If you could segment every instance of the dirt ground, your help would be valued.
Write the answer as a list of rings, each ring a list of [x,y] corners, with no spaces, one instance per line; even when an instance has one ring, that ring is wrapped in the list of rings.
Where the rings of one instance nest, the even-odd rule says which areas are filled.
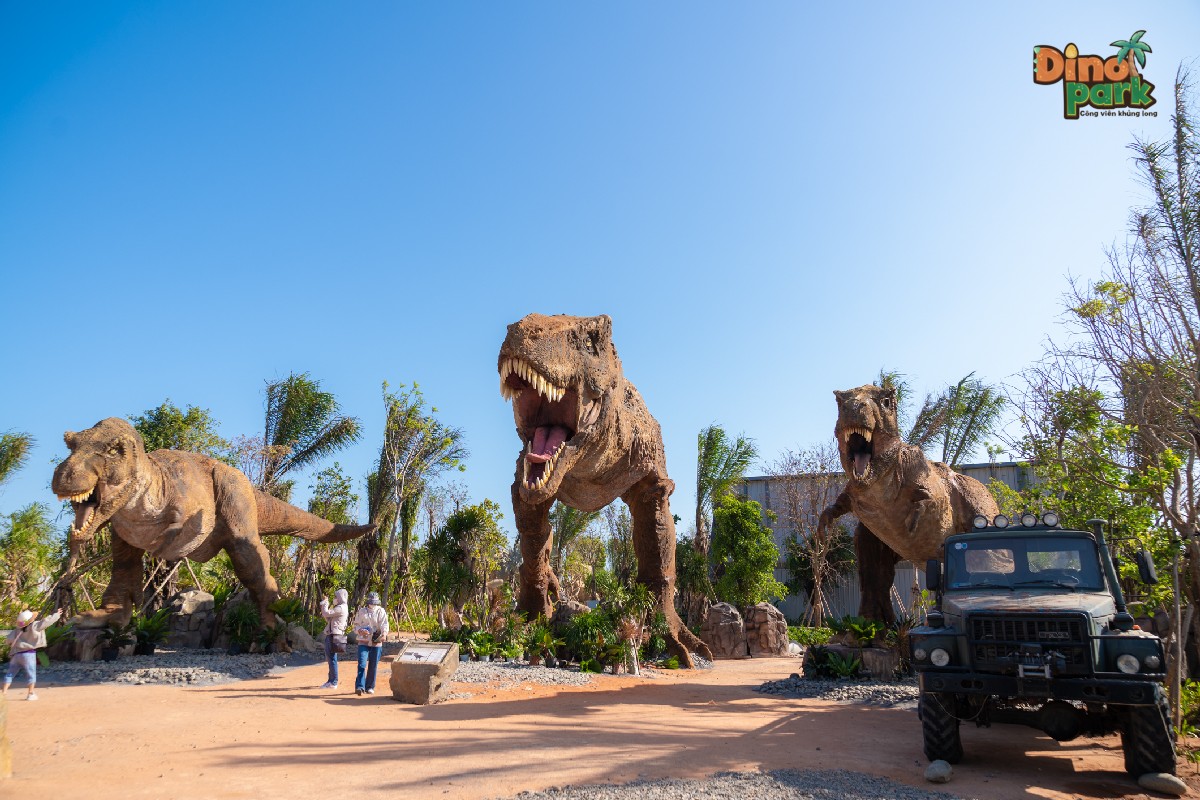
[[[207,687],[100,685],[39,687],[40,701],[30,704],[15,690],[9,697],[9,733],[13,750],[14,778],[0,783],[0,798],[304,798],[351,791],[355,797],[456,798],[507,797],[518,792],[571,784],[620,783],[639,778],[700,778],[716,772],[764,769],[849,769],[887,777],[912,785],[985,800],[1148,797],[1124,774],[1117,736],[1060,744],[1030,729],[1010,726],[962,727],[966,757],[949,785],[925,783],[919,724],[914,711],[776,698],[752,691],[764,681],[787,677],[797,666],[791,658],[718,662],[712,671],[656,672],[653,678],[603,676],[587,688],[522,685],[506,689],[457,684],[475,696],[423,707],[400,704],[387,696],[387,667],[381,664],[380,695],[355,697],[350,672],[336,693],[315,689],[324,679],[324,665],[318,664],[259,679]],[[1190,766],[1180,768],[1195,796],[1200,796],[1200,782]]]

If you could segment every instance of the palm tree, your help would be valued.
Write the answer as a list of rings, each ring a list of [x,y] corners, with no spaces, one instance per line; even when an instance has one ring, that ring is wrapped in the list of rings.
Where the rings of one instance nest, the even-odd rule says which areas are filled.
[[[952,467],[956,467],[964,457],[976,451],[984,442],[985,438],[994,432],[1003,411],[1005,400],[998,390],[974,378],[974,373],[970,373],[953,386],[948,387],[944,395],[947,405],[947,423],[941,432],[942,448],[942,461]]]
[[[550,523],[552,531],[552,570],[556,576],[561,577],[566,553],[570,551],[572,544],[588,531],[600,517],[601,512],[582,512],[557,500],[550,511]]]
[[[1144,30],[1138,30],[1127,40],[1113,41],[1110,45],[1118,48],[1117,61],[1124,61],[1129,58],[1130,75],[1138,74],[1137,66],[1144,67],[1146,62],[1145,53],[1153,51],[1148,44],[1141,42],[1141,37],[1147,32]]]
[[[7,432],[0,435],[0,486],[24,466],[35,441],[31,434],[21,432]]]
[[[257,480],[260,488],[286,501],[290,498],[293,482],[282,480],[289,472],[310,465],[357,441],[361,433],[361,427],[357,418],[338,415],[339,407],[333,394],[320,390],[320,382],[311,378],[308,373],[297,375],[293,373],[285,379],[266,383],[266,403],[261,472]]]
[[[698,433],[698,451],[696,489],[696,517],[695,548],[702,553],[708,553],[711,527],[709,519],[714,503],[727,494],[742,480],[747,470],[758,454],[757,448],[753,441],[741,434],[731,443],[725,430],[714,422]]]

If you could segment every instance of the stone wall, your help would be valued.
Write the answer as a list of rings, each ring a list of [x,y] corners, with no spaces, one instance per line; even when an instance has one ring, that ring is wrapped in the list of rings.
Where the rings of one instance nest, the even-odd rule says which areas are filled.
[[[778,657],[788,655],[789,642],[786,619],[781,611],[772,604],[764,602],[743,609],[745,635],[750,656]]]
[[[171,599],[170,632],[165,646],[173,648],[205,648],[213,646],[213,633],[215,626],[215,605],[213,595],[198,589],[192,589],[180,593]]]
[[[727,603],[716,603],[708,608],[700,628],[700,638],[711,650],[714,658],[724,659],[745,658],[749,656],[745,626],[741,615],[736,608]]]

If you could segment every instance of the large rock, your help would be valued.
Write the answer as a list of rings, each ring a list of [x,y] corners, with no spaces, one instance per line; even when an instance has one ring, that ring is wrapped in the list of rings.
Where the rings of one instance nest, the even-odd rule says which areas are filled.
[[[1138,785],[1143,789],[1168,795],[1181,797],[1187,794],[1188,788],[1186,783],[1176,776],[1166,773],[1145,773],[1138,778]]]
[[[749,653],[752,657],[780,657],[788,655],[789,642],[786,619],[781,611],[769,603],[764,602],[743,609],[744,626]]]
[[[567,626],[576,616],[589,612],[590,608],[584,603],[570,600],[566,600],[559,603],[556,607],[551,619],[551,627],[556,631],[560,631],[566,628]]]
[[[459,649],[457,643],[448,643],[411,642],[390,660],[391,672],[389,683],[393,698],[399,701],[420,705],[436,702],[447,693],[450,679],[459,666]]]
[[[709,607],[701,624],[700,638],[710,649],[714,657],[723,659],[746,658],[749,654],[745,626],[741,615],[735,607],[727,603],[718,603]]]
[[[288,637],[293,651],[312,652],[323,652],[323,641],[319,645],[304,627],[298,624],[291,624],[288,629]]]
[[[71,661],[90,662],[100,660],[104,643],[100,636],[105,629],[76,629],[73,635],[61,640],[47,650],[47,655],[52,661]],[[120,648],[119,658],[133,654],[133,644]]]
[[[176,595],[168,602],[171,613],[167,646],[177,648],[204,648],[212,646],[216,619],[214,596],[199,589],[189,589]]]

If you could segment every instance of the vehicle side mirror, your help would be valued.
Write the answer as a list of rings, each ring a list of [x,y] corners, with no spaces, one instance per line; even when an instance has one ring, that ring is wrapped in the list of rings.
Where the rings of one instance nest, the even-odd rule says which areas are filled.
[[[941,573],[940,562],[936,559],[929,559],[926,563],[926,567],[925,571],[926,577],[926,586],[929,591],[936,592],[940,591],[941,587]]]
[[[1143,549],[1136,552],[1135,558],[1140,579],[1143,583],[1152,585],[1158,583],[1158,578],[1156,568],[1150,553],[1147,550]]]

